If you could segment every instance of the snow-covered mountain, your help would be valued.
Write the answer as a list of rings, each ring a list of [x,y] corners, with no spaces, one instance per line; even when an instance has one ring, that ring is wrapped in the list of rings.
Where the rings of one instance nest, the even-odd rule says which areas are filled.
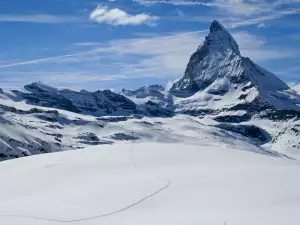
[[[154,88],[158,85],[143,87],[134,91],[123,90],[122,94],[129,98],[139,105],[144,105],[149,101],[156,103],[163,108],[172,109],[175,114],[203,115],[212,114],[218,114],[226,111],[230,113],[242,110],[247,112],[249,119],[254,115],[268,116],[271,119],[280,115],[285,119],[285,115],[294,115],[300,118],[300,96],[276,76],[254,63],[251,59],[242,56],[237,43],[228,31],[219,22],[215,21],[210,25],[210,31],[203,42],[192,56],[189,61],[183,78],[174,83],[170,90],[165,90],[161,88]]]
[[[83,90],[78,92],[66,89],[58,89],[39,82],[30,84],[19,90],[10,90],[0,89],[0,159],[6,159],[41,153],[84,148],[91,145],[111,144],[130,140],[141,141],[179,142],[183,140],[191,144],[199,144],[204,137],[212,142],[222,136],[222,143],[232,143],[233,139],[241,140],[261,149],[266,152],[275,152],[295,158],[300,158],[300,141],[298,137],[300,133],[300,97],[283,82],[273,74],[258,66],[248,58],[241,56],[238,45],[228,31],[215,20],[211,25],[209,34],[191,57],[183,78],[178,81],[168,91],[159,85],[149,85],[133,91],[123,89],[120,94],[107,90],[92,92]],[[182,136],[182,130],[186,135]]]
[[[209,34],[191,57],[189,61],[183,78],[179,80],[167,91],[161,90],[149,91],[151,86],[142,88],[132,92],[127,91],[122,93],[138,104],[144,104],[149,100],[155,102],[164,108],[173,109],[175,114],[186,114],[194,116],[201,116],[204,120],[209,121],[209,125],[216,126],[225,130],[249,134],[258,131],[256,128],[260,128],[270,136],[267,146],[278,151],[291,153],[293,155],[299,154],[300,150],[300,142],[298,139],[299,132],[300,108],[300,96],[276,76],[257,65],[250,59],[241,55],[238,45],[232,36],[218,21],[214,21],[211,25]],[[255,125],[255,129],[250,128]]]
[[[268,144],[271,140],[271,136],[264,128],[260,128],[252,124],[242,124],[229,126],[225,126],[224,123],[218,123],[208,117],[200,118],[187,115],[178,115],[171,117],[167,117],[163,116],[157,117],[142,115],[120,116],[103,116],[99,117],[77,113],[59,109],[30,105],[22,101],[13,101],[4,97],[0,99],[0,160],[15,158],[44,153],[85,148],[92,145],[104,145],[130,141],[143,142],[154,142],[171,143],[184,141],[190,144],[197,145],[206,141],[213,143],[217,140],[224,144],[240,142],[249,145],[254,146],[258,151],[270,154],[289,154],[291,151],[282,151],[274,152],[272,148],[260,149],[259,145]],[[284,140],[288,139],[282,135],[281,136]]]
[[[138,98],[143,98],[151,95],[161,97],[161,92],[164,92],[165,90],[165,88],[163,86],[159,85],[151,85],[147,86],[144,86],[134,91],[126,90],[127,89],[122,89],[122,93],[125,95],[130,96],[134,96]]]
[[[211,25],[210,32],[203,43],[198,48],[196,52],[192,55],[188,64],[183,78],[176,82],[169,91],[174,95],[181,98],[178,104],[177,111],[181,111],[195,112],[203,110],[235,110],[239,109],[251,112],[259,112],[266,109],[285,110],[300,110],[300,96],[290,88],[276,76],[257,65],[250,59],[241,55],[238,45],[229,32],[218,22],[214,21]]]
[[[241,55],[237,43],[226,29],[215,20],[204,42],[192,56],[182,79],[175,83],[169,91],[158,85],[150,85],[131,91],[123,89],[120,94],[107,90],[93,92],[58,89],[39,82],[30,84],[19,90],[0,89],[0,162],[0,176],[1,197],[0,206],[0,224],[11,225],[37,225],[74,223],[85,225],[105,224],[110,225],[144,225],[187,224],[192,225],[205,224],[209,225],[218,224],[269,225],[298,225],[300,220],[299,207],[300,137],[300,97],[278,78]],[[34,156],[13,160],[24,156]]]
[[[132,101],[122,95],[117,94],[109,90],[90,92],[83,90],[79,92],[74,91],[66,89],[58,89],[44,84],[40,82],[36,82],[25,86],[22,90],[13,90],[6,93],[2,91],[2,95],[3,95],[16,101],[20,101],[25,100],[26,104],[53,108],[66,110],[72,112],[84,114],[97,116],[112,115],[130,115],[138,113],[136,106]]]
[[[151,116],[163,116],[167,117],[175,115],[174,114],[174,106],[173,99],[172,95],[167,92],[166,92],[165,88],[160,85],[148,85],[150,86],[145,86],[133,91],[122,89],[121,93],[136,103],[139,107],[146,115]]]

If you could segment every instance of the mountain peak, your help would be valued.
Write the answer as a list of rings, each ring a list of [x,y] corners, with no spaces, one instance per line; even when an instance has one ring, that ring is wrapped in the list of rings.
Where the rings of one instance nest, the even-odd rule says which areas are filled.
[[[174,83],[170,91],[175,95],[183,98],[190,97],[198,92],[204,96],[205,101],[199,100],[203,105],[207,106],[215,107],[216,103],[213,99],[222,102],[221,99],[226,99],[224,103],[229,104],[225,96],[237,96],[231,103],[231,106],[239,104],[240,109],[255,110],[260,111],[260,106],[279,109],[300,109],[300,97],[290,91],[288,86],[273,74],[269,72],[257,65],[249,59],[241,56],[238,45],[229,32],[216,20],[210,25],[210,32],[205,38],[203,44],[199,46],[195,53],[191,57],[186,69],[185,73],[182,79]]]
[[[210,32],[208,36],[206,38],[204,44],[205,45],[209,48],[211,52],[220,52],[224,54],[235,54],[240,56],[239,46],[238,45],[235,40],[226,28],[220,23],[216,20],[214,20],[211,25],[210,28]]]
[[[210,33],[212,33],[216,31],[227,31],[221,23],[220,23],[216,20],[214,20],[211,25],[210,28]]]
[[[42,92],[46,91],[48,92],[52,92],[56,93],[58,90],[58,89],[45,84],[43,82],[39,81],[38,82],[34,82],[30,84],[24,86],[25,89],[29,91],[33,91]]]

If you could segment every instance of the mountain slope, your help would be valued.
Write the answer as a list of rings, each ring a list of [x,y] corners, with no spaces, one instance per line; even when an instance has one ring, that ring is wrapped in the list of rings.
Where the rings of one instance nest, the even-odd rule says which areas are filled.
[[[230,143],[236,145],[247,144],[253,147],[256,151],[271,154],[276,154],[270,150],[257,148],[257,146],[269,139],[267,132],[254,128],[254,129],[260,132],[254,135],[250,133],[253,127],[243,126],[244,133],[240,132],[234,136],[218,126],[217,124],[202,124],[204,121],[194,117],[181,115],[170,117],[115,116],[107,116],[97,117],[56,109],[29,105],[23,102],[17,102],[7,99],[0,99],[0,160],[4,160],[26,156],[44,153],[77,149],[81,149],[93,145],[104,145],[135,140],[137,142],[146,142],[178,143],[183,142],[196,145],[203,144],[204,140],[213,144],[216,139],[223,143]],[[283,155],[290,153],[282,151]]]
[[[78,113],[96,116],[113,115],[131,115],[139,112],[136,106],[132,101],[122,95],[117,94],[109,90],[90,92],[83,90],[79,92],[73,91],[66,89],[58,89],[44,84],[40,82],[36,82],[25,86],[23,90],[14,90],[8,93],[1,94],[13,100],[18,101],[25,100],[27,104],[46,107],[61,109],[73,112]]]
[[[250,140],[253,133],[262,129],[264,140],[260,145],[266,148],[275,150],[282,153],[298,158],[300,151],[300,141],[298,140],[300,115],[300,96],[289,88],[286,84],[273,74],[267,71],[256,64],[250,59],[241,55],[238,45],[229,32],[219,23],[219,22],[214,21],[211,25],[209,34],[191,57],[183,77],[173,85],[169,91],[156,90],[152,93],[148,88],[142,88],[132,92],[127,91],[123,93],[137,104],[143,104],[150,99],[163,107],[167,106],[174,110],[174,114],[186,114],[203,118],[204,124],[221,128],[225,131],[246,134]]]
[[[26,85],[23,89],[8,91],[0,88],[0,160],[42,153],[84,148],[90,145],[110,144],[132,140],[140,141],[181,142],[184,137],[186,143],[199,144],[204,138],[213,142],[221,137],[223,143],[234,143],[233,139],[241,140],[266,152],[271,152],[275,151],[293,158],[300,158],[299,122],[300,120],[299,95],[292,91],[279,78],[255,64],[248,58],[241,56],[237,43],[227,30],[215,20],[210,27],[210,32],[203,43],[192,56],[186,70],[184,77],[173,85],[170,90],[165,90],[161,85],[150,85],[131,91],[123,89],[120,94],[108,90],[92,92],[54,88],[39,82]]]
[[[194,110],[196,105],[199,109],[203,108],[207,109],[240,108],[244,107],[252,111],[258,112],[262,109],[273,109],[280,110],[285,109],[300,110],[300,96],[289,88],[286,84],[273,74],[265,70],[249,59],[241,56],[237,43],[227,30],[218,22],[215,21],[211,25],[209,34],[205,39],[204,43],[198,47],[197,51],[192,55],[186,69],[184,77],[175,83],[169,91],[174,95],[183,98],[182,103],[179,107],[182,111],[187,110],[190,103],[190,108]],[[198,99],[193,98],[194,95],[198,95]],[[222,103],[217,105],[216,101]]]
[[[145,86],[133,91],[123,89],[120,93],[135,102],[144,113],[149,116],[163,117],[167,117],[174,116],[174,105],[172,96],[165,91],[164,87],[163,87],[159,85],[148,85],[150,86]]]
[[[252,147],[243,145],[235,146],[214,142],[215,146],[208,146],[209,142],[195,146],[182,143],[172,144],[147,143],[139,144],[118,144],[111,146],[105,146],[88,148],[81,151],[72,151],[29,157],[0,163],[0,183],[2,196],[0,203],[0,223],[7,225],[41,225],[74,223],[84,225],[96,225],[100,224],[111,225],[148,225],[183,224],[196,225],[203,224],[212,225],[225,223],[235,225],[279,225],[283,224],[298,225],[300,218],[299,212],[300,184],[298,177],[300,172],[300,164],[296,161],[253,153]]]

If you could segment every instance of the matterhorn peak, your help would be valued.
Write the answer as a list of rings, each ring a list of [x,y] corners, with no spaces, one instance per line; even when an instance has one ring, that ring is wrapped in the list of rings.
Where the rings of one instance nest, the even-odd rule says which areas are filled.
[[[241,56],[238,45],[231,35],[216,19],[210,26],[210,32],[205,38],[203,44],[199,46],[195,53],[191,57],[186,69],[185,73],[182,79],[174,83],[170,91],[173,95],[185,98],[190,97],[196,93],[201,93],[207,99],[211,100],[211,105],[216,105],[215,100],[221,102],[223,98],[227,108],[229,103],[226,98],[233,98],[232,102],[230,103],[232,107],[237,104],[239,108],[259,111],[260,107],[282,109],[295,109],[299,110],[300,102],[300,97],[291,91],[288,86],[277,77],[254,63],[251,59],[247,58]],[[200,103],[209,107],[209,102]],[[248,108],[250,102],[254,103]]]
[[[199,50],[208,48],[211,53],[215,53],[216,54],[220,53],[223,55],[232,55],[232,54],[241,56],[240,55],[240,53],[238,45],[235,40],[229,32],[222,24],[215,20],[214,20],[210,26],[210,33],[206,37],[204,42],[203,45],[200,45]]]
[[[230,67],[227,72],[227,70],[221,70],[220,68],[225,65],[230,65],[237,64],[241,63],[242,58],[239,49],[238,45],[234,39],[228,31],[216,20],[212,22],[210,28],[210,32],[205,38],[204,42],[200,45],[196,51],[191,57],[186,69],[184,77],[173,85],[171,92],[176,95],[182,96],[187,96],[191,95],[200,90],[203,90],[210,85],[219,77],[229,76]]]
[[[220,23],[216,20],[214,20],[211,25],[210,28],[210,33],[212,33],[216,31],[227,31],[224,27],[224,26],[220,24],[222,23]]]

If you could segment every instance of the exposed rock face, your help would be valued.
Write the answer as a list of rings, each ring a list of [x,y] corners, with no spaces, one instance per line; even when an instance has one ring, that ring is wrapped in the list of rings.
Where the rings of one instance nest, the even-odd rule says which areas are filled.
[[[174,116],[174,106],[172,96],[167,93],[164,88],[160,85],[148,85],[150,86],[145,86],[133,91],[131,91],[123,89],[121,93],[135,102],[144,113],[144,114],[148,116],[163,117],[169,117]]]
[[[54,108],[61,109],[73,112],[80,113],[97,116],[101,116],[109,114],[122,115],[128,115],[138,113],[135,103],[130,100],[124,96],[113,92],[109,90],[90,92],[82,90],[83,91],[78,92],[65,89],[61,90],[45,85],[41,83],[33,83],[24,87],[27,92],[17,91],[13,91],[17,94],[25,99],[28,104]]]
[[[273,121],[284,121],[292,119],[299,120],[300,120],[300,111],[290,110],[269,110],[260,114],[260,118],[265,119],[269,119]]]
[[[216,121],[222,123],[239,123],[249,121],[251,118],[251,116],[247,114],[243,114],[245,115],[232,115],[218,116],[213,119]]]
[[[228,68],[227,64],[229,60],[230,61],[234,62],[236,68],[241,62],[239,49],[237,44],[233,38],[227,30],[220,24],[215,20],[210,27],[210,33],[205,39],[204,43],[198,47],[197,51],[192,55],[186,69],[184,77],[173,85],[170,91],[176,95],[184,97],[189,96],[199,91],[199,90],[203,90],[210,85],[219,77],[224,77],[231,72],[231,68]]]
[[[215,126],[222,129],[240,134],[248,138],[258,145],[261,145],[266,143],[272,140],[272,139],[269,133],[262,129],[256,126],[252,125],[240,125],[228,124],[225,123]]]
[[[237,107],[245,105],[245,108],[252,107],[252,111],[260,111],[261,109],[256,109],[257,105],[254,108],[250,105],[259,102],[260,107],[268,108],[300,110],[300,107],[296,104],[300,104],[300,97],[283,82],[273,74],[260,67],[248,58],[242,57],[237,43],[228,31],[218,22],[214,21],[211,25],[209,34],[205,39],[204,43],[198,47],[197,51],[192,55],[188,64],[183,78],[174,84],[170,91],[173,95],[184,98],[190,97],[197,93],[201,92],[202,96],[206,95],[204,100],[199,99],[194,101],[201,102],[204,108],[217,108],[216,104],[212,104],[216,99],[221,102],[227,101],[226,104],[221,106],[222,108],[226,107],[228,108]]]
[[[138,140],[139,138],[135,136],[126,134],[124,133],[116,133],[112,135],[111,134],[111,138],[115,140],[119,140],[128,141]]]
[[[144,108],[144,109],[148,115],[148,116],[161,117],[169,117],[174,116],[174,111],[166,106],[157,102],[154,102],[150,100],[149,100],[145,103]]]
[[[126,95],[127,96],[136,96],[138,98],[143,98],[147,96],[152,96],[163,97],[162,93],[161,92],[165,91],[164,87],[160,85],[148,85],[150,86],[145,86],[138,89],[134,91],[126,90],[127,89],[122,89],[122,94]]]
[[[105,140],[100,140],[95,133],[87,132],[86,133],[82,133],[77,136],[77,139],[81,140],[78,142],[84,144],[89,145],[95,145],[108,144],[112,144],[113,142]]]

